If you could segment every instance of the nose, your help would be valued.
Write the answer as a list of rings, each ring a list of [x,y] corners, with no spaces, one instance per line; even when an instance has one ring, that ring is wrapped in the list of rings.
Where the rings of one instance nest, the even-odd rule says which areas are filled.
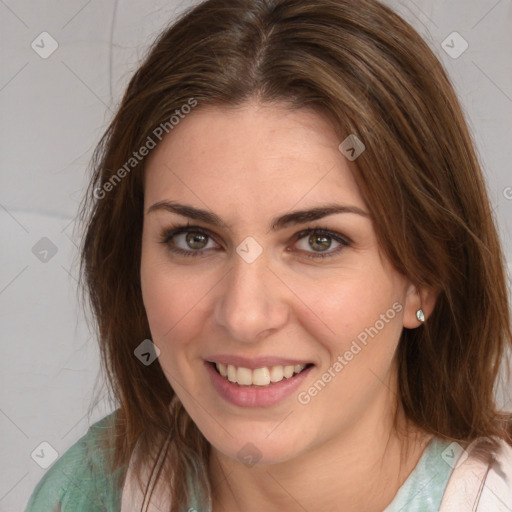
[[[268,266],[268,262],[264,253],[251,263],[247,262],[236,253],[233,257],[233,266],[222,281],[223,285],[220,290],[214,309],[214,313],[216,324],[224,328],[231,339],[247,343],[254,343],[283,327],[288,320],[289,309],[285,300],[286,287],[283,283]]]

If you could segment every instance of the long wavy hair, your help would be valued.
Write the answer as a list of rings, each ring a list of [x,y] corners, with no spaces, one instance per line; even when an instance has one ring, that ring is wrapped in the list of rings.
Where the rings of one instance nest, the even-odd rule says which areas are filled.
[[[93,313],[104,371],[117,404],[112,470],[127,464],[138,445],[137,471],[157,458],[157,449],[172,435],[163,471],[172,501],[171,512],[182,511],[190,501],[188,482],[194,481],[194,493],[203,504],[212,499],[208,478],[209,444],[182,407],[157,360],[147,367],[133,354],[137,346],[151,334],[142,299],[140,277],[141,241],[143,214],[143,177],[146,158],[133,159],[133,152],[148,144],[158,127],[166,126],[172,138],[169,121],[185,105],[195,100],[194,112],[206,106],[235,107],[255,98],[262,102],[283,102],[295,109],[310,108],[328,117],[341,139],[355,133],[367,148],[358,158],[353,173],[370,213],[381,248],[397,270],[413,282],[439,291],[435,309],[425,323],[417,329],[403,329],[397,350],[400,404],[408,419],[423,430],[448,439],[466,443],[479,437],[498,437],[512,444],[511,415],[496,407],[495,390],[499,369],[512,342],[504,260],[479,161],[456,94],[439,60],[413,28],[389,8],[373,0],[207,0],[186,11],[160,35],[131,79],[115,116],[93,154],[92,178],[79,213],[84,226],[80,257],[81,284]]]

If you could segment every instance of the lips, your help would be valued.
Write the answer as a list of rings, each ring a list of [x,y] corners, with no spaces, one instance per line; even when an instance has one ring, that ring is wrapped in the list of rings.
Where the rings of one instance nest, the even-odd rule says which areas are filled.
[[[295,373],[289,378],[284,378],[278,382],[272,383],[265,385],[242,385],[236,382],[230,382],[228,378],[222,376],[216,368],[216,363],[205,361],[204,365],[210,378],[213,387],[222,398],[233,405],[240,407],[265,407],[273,405],[284,400],[293,394],[304,381],[309,373],[313,370],[314,365],[310,363],[299,373]],[[248,371],[255,371],[248,368],[244,368]]]

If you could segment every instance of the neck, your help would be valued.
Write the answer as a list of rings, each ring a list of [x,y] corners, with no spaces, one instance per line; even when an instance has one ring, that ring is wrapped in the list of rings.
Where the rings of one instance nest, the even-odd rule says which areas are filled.
[[[342,502],[344,512],[354,512],[362,510],[369,512],[381,512],[392,500],[398,490],[414,468],[432,436],[408,426],[402,411],[398,410],[397,419],[401,434],[394,428],[392,415],[388,416],[386,421],[374,421],[378,417],[383,418],[386,411],[394,410],[390,403],[380,402],[380,407],[355,423],[324,444],[303,452],[292,460],[270,465],[247,467],[212,448],[209,465],[209,470],[212,492],[213,512],[220,511],[228,512],[242,510],[249,512],[293,510],[339,510]]]

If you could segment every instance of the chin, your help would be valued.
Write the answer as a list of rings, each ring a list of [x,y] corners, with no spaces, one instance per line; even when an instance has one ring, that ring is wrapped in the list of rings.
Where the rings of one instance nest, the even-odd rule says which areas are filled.
[[[220,440],[218,439],[208,440],[213,448],[225,456],[249,467],[283,463],[293,459],[299,455],[298,440],[296,441],[288,436],[286,439],[279,439],[276,435],[276,439],[270,441],[263,433],[259,436],[250,436],[244,435],[236,436],[235,433],[233,438],[228,436]]]

